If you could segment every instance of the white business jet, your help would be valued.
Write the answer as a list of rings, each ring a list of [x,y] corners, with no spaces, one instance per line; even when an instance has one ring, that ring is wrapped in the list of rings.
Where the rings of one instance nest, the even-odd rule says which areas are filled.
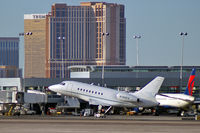
[[[159,90],[165,78],[161,77],[157,77],[139,91],[133,93],[129,93],[124,91],[119,91],[112,89],[107,88],[93,85],[75,81],[64,81],[59,84],[54,85],[47,87],[50,89],[49,90],[65,95],[69,96],[76,97],[85,101],[89,102],[90,105],[109,106],[110,109],[112,106],[123,107],[151,107],[156,106],[160,103],[157,102],[155,97]]]

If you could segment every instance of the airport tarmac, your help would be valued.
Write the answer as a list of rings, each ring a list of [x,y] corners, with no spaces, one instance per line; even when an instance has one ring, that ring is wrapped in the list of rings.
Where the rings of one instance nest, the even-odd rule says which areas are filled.
[[[99,119],[92,117],[72,117],[74,116],[66,117],[49,117],[29,116],[27,117],[14,117],[9,118],[1,117],[0,120],[0,132],[5,133],[62,133],[148,133],[179,133],[177,132],[186,133],[196,133],[200,132],[200,121],[182,120],[178,117],[170,116],[165,117],[161,116],[157,117],[158,116],[123,116],[111,116],[104,118]]]

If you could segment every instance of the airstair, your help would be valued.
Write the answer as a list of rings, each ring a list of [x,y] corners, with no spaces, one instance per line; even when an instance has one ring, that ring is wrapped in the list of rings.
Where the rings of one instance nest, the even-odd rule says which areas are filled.
[[[60,108],[80,108],[80,103],[78,99],[73,97],[67,96],[64,97],[64,102],[63,103],[59,103],[57,107]]]

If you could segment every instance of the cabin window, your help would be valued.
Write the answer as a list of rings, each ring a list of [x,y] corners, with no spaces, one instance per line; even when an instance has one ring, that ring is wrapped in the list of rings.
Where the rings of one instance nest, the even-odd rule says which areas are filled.
[[[88,90],[85,91],[88,92]]]
[[[98,95],[100,95],[100,92],[98,92]]]
[[[89,90],[89,94],[91,91],[92,90]]]
[[[94,93],[97,94],[97,92]]]
[[[92,95],[94,92],[95,91],[92,91]]]
[[[85,91],[85,89],[82,90]]]
[[[103,93],[100,94],[103,95]]]

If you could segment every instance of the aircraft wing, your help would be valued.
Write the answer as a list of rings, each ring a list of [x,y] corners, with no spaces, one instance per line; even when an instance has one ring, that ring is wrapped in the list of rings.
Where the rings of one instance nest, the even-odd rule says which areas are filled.
[[[101,101],[94,99],[90,99],[89,102],[90,105],[99,105],[106,106],[110,106],[110,105]]]

